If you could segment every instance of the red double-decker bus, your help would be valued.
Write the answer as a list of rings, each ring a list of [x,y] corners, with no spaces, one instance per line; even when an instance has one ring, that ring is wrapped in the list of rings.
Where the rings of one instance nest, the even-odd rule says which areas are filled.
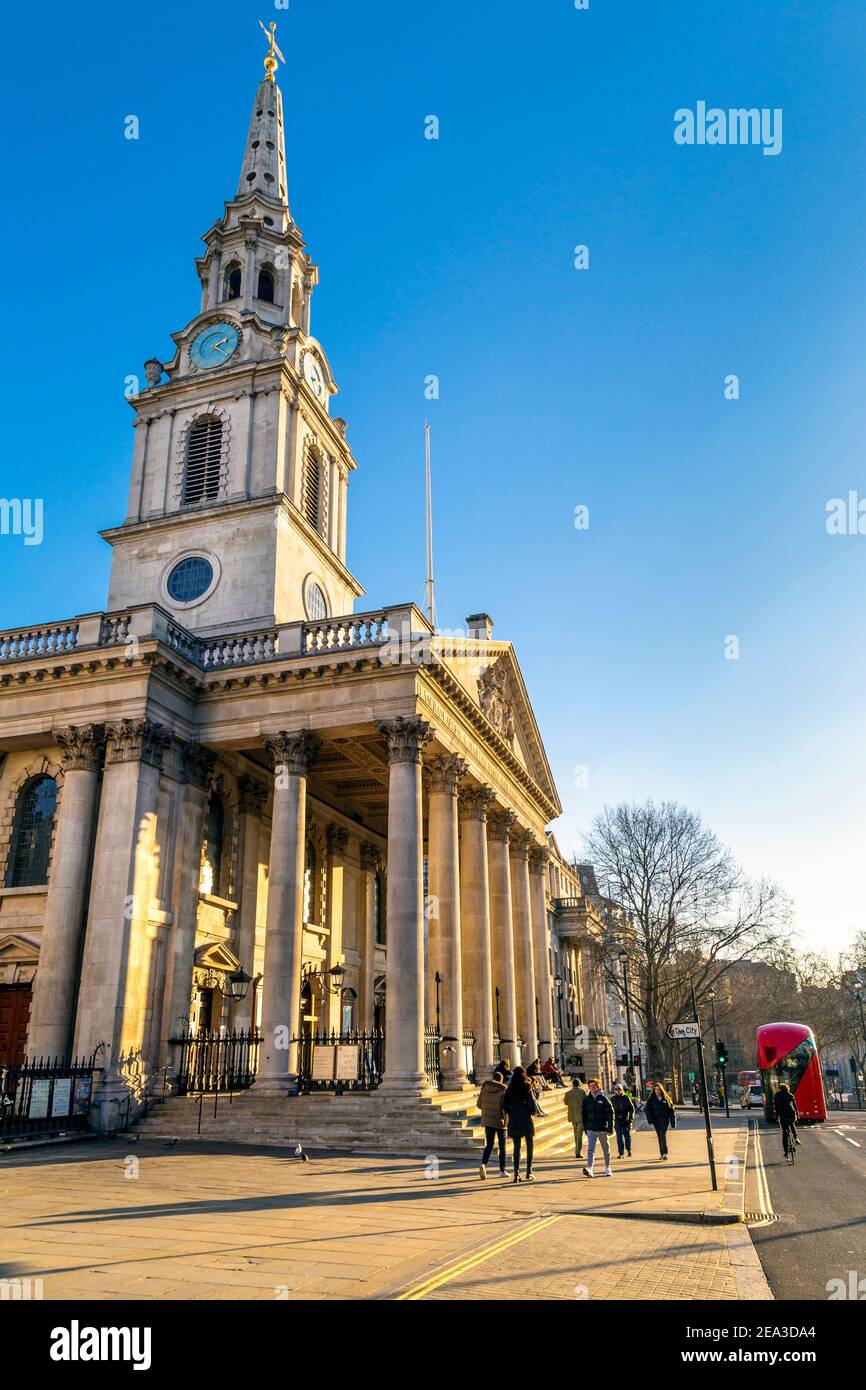
[[[805,1122],[824,1122],[827,1112],[822,1073],[814,1036],[810,1028],[803,1024],[782,1022],[759,1026],[756,1037],[757,1059],[763,1090],[765,1119],[771,1123],[775,1122],[773,1107],[774,1095],[781,1081],[787,1083],[795,1099],[800,1117]]]

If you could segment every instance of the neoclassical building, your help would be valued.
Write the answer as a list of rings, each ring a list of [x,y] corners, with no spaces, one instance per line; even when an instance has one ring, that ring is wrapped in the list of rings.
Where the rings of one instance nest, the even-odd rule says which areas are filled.
[[[311,331],[311,304],[319,276],[289,207],[282,104],[272,53],[255,96],[236,194],[204,237],[199,312],[176,334],[171,361],[149,360],[133,407],[134,443],[127,515],[102,535],[113,551],[106,610],[0,634],[0,1054],[101,1056],[103,1097],[121,1100],[135,1078],[178,1067],[176,1040],[189,1032],[258,1028],[262,1036],[255,1089],[286,1094],[298,1072],[298,1040],[312,1030],[385,1032],[384,1090],[414,1093],[428,1088],[424,1027],[439,1034],[444,1085],[465,1084],[471,1034],[477,1075],[489,1070],[498,1053],[531,1059],[554,1045],[556,924],[557,891],[547,831],[561,807],[513,646],[494,637],[490,617],[475,613],[460,638],[439,636],[412,602],[364,612],[362,586],[347,566],[348,491],[357,464],[332,401],[338,390],[326,353]],[[250,983],[239,1000],[226,983],[245,976]]]

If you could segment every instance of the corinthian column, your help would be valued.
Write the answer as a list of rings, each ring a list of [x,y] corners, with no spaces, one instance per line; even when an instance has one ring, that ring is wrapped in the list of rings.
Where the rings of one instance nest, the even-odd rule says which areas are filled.
[[[430,725],[419,718],[399,718],[378,725],[388,750],[389,766],[387,917],[388,924],[387,977],[386,1057],[383,1086],[392,1091],[420,1092],[428,1088],[424,1051],[423,908],[423,866],[421,766],[423,751],[431,735]]]
[[[150,1027],[155,985],[152,969],[153,936],[149,929],[149,909],[156,892],[161,844],[157,820],[160,775],[164,753],[172,738],[169,729],[143,716],[106,725],[106,759],[95,846],[88,917],[77,1014],[75,1050],[79,1055],[91,1054],[99,1043],[105,1043],[103,1057],[107,1076],[121,1053],[140,1052]]]
[[[260,841],[261,821],[267,796],[267,788],[264,782],[249,776],[239,778],[239,795],[238,810],[240,819],[239,836],[241,855],[240,877],[241,889],[237,952],[242,967],[250,976],[255,976],[256,931],[258,919],[258,892],[261,856]],[[236,1004],[233,1020],[235,1029],[246,1030],[252,1026],[255,995],[250,988],[245,998]]]
[[[183,786],[174,899],[174,920],[166,972],[163,1017],[163,1056],[169,1051],[169,1041],[180,1037],[189,1027],[190,1001],[197,929],[204,829],[209,783],[216,755],[197,743],[187,743],[182,746],[180,761]],[[169,1065],[169,1080],[174,1083],[181,1049],[175,1046]]]
[[[548,944],[546,872],[550,854],[546,848],[535,847],[530,850],[529,860],[533,950],[535,969],[535,984],[539,1005],[539,1027],[538,1050],[543,1061],[554,1054],[554,1028],[552,982]]]
[[[535,842],[531,832],[522,830],[512,835],[509,848],[510,858],[518,1029],[524,1041],[524,1063],[531,1063],[537,1056],[536,994],[533,952],[529,862],[529,852]]]
[[[440,1055],[444,1089],[458,1089],[469,1083],[463,1061],[463,1022],[458,820],[457,801],[460,779],[466,774],[467,764],[457,754],[437,756],[429,765],[430,783],[429,798],[427,930],[428,1017],[435,1017],[435,973],[440,974]]]
[[[461,897],[461,941],[464,1023],[473,1032],[475,1040],[474,1054],[476,1077],[480,1080],[491,1074],[494,1064],[493,988],[491,981],[491,938],[487,830],[487,813],[495,795],[490,787],[465,788],[460,797],[461,829],[460,879]]]
[[[263,741],[274,767],[274,786],[263,982],[261,1059],[255,1087],[258,1092],[285,1094],[297,1078],[297,1040],[299,1020],[303,935],[303,900],[307,778],[321,741],[307,729],[296,733],[281,732]]]
[[[37,973],[35,980],[27,1049],[31,1056],[66,1056],[71,1044],[86,895],[97,800],[99,773],[104,753],[104,731],[101,725],[86,725],[54,730],[54,739],[60,749],[64,773],[59,820],[56,826]]]
[[[521,1061],[517,1041],[517,1022],[515,984],[515,965],[512,920],[511,884],[508,845],[510,834],[516,818],[512,812],[498,810],[489,812],[487,821],[492,958],[492,982],[494,998],[494,1018],[497,1012],[497,990],[498,997],[499,1056],[515,1065]]]

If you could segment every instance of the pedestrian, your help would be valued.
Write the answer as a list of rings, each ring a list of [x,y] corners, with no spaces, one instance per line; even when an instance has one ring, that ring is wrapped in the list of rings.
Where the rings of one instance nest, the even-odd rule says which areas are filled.
[[[491,1078],[486,1079],[482,1084],[478,1096],[477,1105],[481,1112],[485,1135],[485,1143],[480,1166],[480,1179],[485,1180],[487,1176],[487,1166],[492,1153],[494,1142],[498,1142],[498,1152],[500,1176],[507,1176],[506,1155],[505,1115],[502,1108],[502,1104],[507,1088],[500,1072],[496,1070]]]
[[[520,1173],[521,1140],[526,1140],[526,1181],[535,1181],[532,1169],[534,1146],[534,1116],[537,1112],[537,1104],[533,1091],[523,1067],[518,1065],[514,1069],[502,1103],[502,1108],[506,1115],[508,1124],[507,1133],[513,1144],[514,1173],[513,1178],[514,1183],[521,1182]]]
[[[536,1101],[537,1109],[536,1114],[545,1117],[546,1113],[541,1106],[541,1095],[547,1087],[541,1072],[540,1064],[537,1059],[526,1069],[527,1078],[531,1087]]]
[[[773,1099],[774,1115],[781,1128],[783,1153],[787,1158],[786,1139],[786,1131],[790,1131],[794,1144],[798,1146],[800,1142],[797,1135],[796,1122],[799,1117],[798,1107],[787,1083],[781,1082]]]
[[[576,1075],[573,1079],[572,1088],[565,1097],[566,1110],[574,1131],[575,1151],[575,1157],[579,1160],[582,1156],[582,1149],[584,1129],[583,1120],[583,1104],[588,1091]]]
[[[562,1074],[560,1070],[556,1065],[554,1058],[551,1055],[543,1065],[542,1072],[549,1084],[562,1088],[566,1085]]]
[[[646,1103],[645,1112],[648,1121],[655,1129],[659,1145],[659,1160],[668,1161],[667,1135],[668,1127],[673,1128],[676,1124],[675,1109],[671,1098],[660,1082],[655,1082]]]
[[[632,1157],[632,1126],[635,1114],[634,1103],[622,1084],[618,1082],[614,1086],[612,1101],[618,1157],[623,1158],[624,1154]]]
[[[501,1073],[502,1078],[507,1085],[511,1079],[512,1071],[510,1059],[506,1057],[499,1060],[495,1070]]]
[[[612,1176],[609,1136],[614,1132],[614,1113],[612,1104],[603,1089],[600,1078],[594,1077],[589,1080],[588,1093],[583,1100],[583,1124],[588,1137],[587,1163],[582,1172],[590,1178],[594,1177],[593,1167],[596,1144],[600,1142],[606,1165],[604,1176]]]

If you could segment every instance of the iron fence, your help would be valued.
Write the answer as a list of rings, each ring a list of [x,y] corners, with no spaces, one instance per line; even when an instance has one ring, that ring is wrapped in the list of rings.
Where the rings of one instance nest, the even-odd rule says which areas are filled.
[[[41,1058],[25,1058],[21,1062],[9,1065],[0,1064],[0,1138],[31,1137],[87,1130],[96,1068],[94,1055],[87,1059]]]
[[[228,1032],[203,1032],[185,1035],[169,1040],[179,1051],[177,1066],[179,1094],[245,1090],[252,1085],[257,1072],[261,1034],[255,1030]]]

